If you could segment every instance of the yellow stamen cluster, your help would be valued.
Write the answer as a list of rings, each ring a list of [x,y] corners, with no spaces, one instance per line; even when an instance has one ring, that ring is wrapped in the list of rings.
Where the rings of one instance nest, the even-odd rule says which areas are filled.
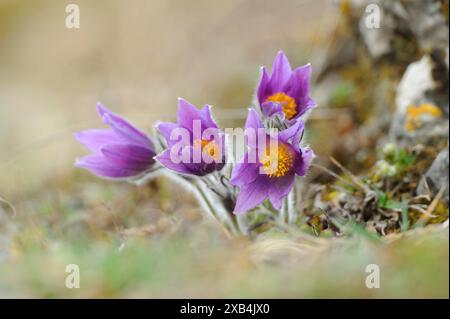
[[[202,140],[194,140],[194,148],[200,148],[202,152],[203,153],[211,157],[214,161],[218,161],[219,159],[220,153],[219,146],[214,141],[210,141],[205,139],[200,139]]]
[[[285,175],[290,172],[294,164],[294,154],[292,150],[287,146],[281,143],[274,152],[270,153],[270,148],[266,148],[266,151],[260,159],[261,164],[264,171],[270,178],[275,177],[281,177]]]
[[[405,129],[410,132],[416,130],[422,126],[421,117],[422,115],[426,115],[434,117],[442,117],[443,113],[438,107],[430,103],[424,103],[417,106],[415,105],[410,105],[406,111],[407,115],[406,116]]]
[[[297,114],[297,110],[296,108],[297,106],[294,99],[286,94],[284,93],[277,93],[268,97],[266,101],[275,102],[282,104],[282,108],[286,118],[290,120],[291,119]]]

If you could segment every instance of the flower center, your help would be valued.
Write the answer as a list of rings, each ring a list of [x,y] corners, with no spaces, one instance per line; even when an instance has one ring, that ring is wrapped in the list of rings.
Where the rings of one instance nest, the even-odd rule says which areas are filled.
[[[270,178],[275,177],[281,177],[285,175],[290,172],[294,164],[294,153],[289,147],[284,144],[280,144],[274,152],[270,152],[270,147],[266,148],[265,152],[260,160],[262,167],[264,171]]]
[[[205,139],[200,139],[202,140],[194,140],[194,148],[200,148],[202,152],[203,153],[209,156],[215,161],[217,162],[219,159],[220,153],[219,146],[214,141],[210,141]]]
[[[291,97],[287,95],[284,93],[275,93],[267,98],[266,103],[267,101],[274,102],[282,104],[281,105],[286,118],[290,120],[291,119],[297,114],[296,105],[295,100]]]

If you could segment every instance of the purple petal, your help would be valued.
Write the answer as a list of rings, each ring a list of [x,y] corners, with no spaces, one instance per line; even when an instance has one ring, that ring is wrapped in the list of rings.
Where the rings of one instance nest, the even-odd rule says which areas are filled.
[[[295,134],[292,139],[292,141],[291,143],[294,148],[297,152],[300,152],[300,143],[303,137],[304,133],[304,123],[302,120],[300,127],[300,128]]]
[[[202,121],[202,115],[201,115],[199,110],[193,105],[184,99],[183,98],[179,98],[178,111],[178,115],[177,120],[179,125],[187,129],[192,132],[193,130],[193,121],[195,120]]]
[[[257,148],[258,144],[258,140],[262,137],[260,136],[264,131],[264,126],[256,111],[253,109],[249,109],[248,115],[247,118],[245,125],[245,141],[248,146],[252,148]],[[266,134],[263,135],[266,136]]]
[[[171,142],[177,142],[171,140],[171,134],[173,130],[179,127],[178,124],[169,122],[165,122],[157,124],[157,129],[165,139],[170,146],[171,144]]]
[[[295,173],[300,176],[304,176],[306,175],[309,168],[311,162],[314,157],[314,152],[308,147],[307,147],[301,150],[301,156],[298,157],[295,164]]]
[[[212,172],[221,170],[225,165],[224,161],[220,162],[215,162],[213,158],[208,156],[204,154],[200,150],[189,145],[182,150],[188,154],[189,154],[189,158],[187,162],[185,160],[184,164],[191,174],[198,176],[203,176]],[[199,152],[198,155],[198,163],[194,156],[195,152]],[[205,157],[209,159],[208,161],[204,161]]]
[[[210,163],[201,162],[199,163],[186,163],[185,165],[189,171],[192,175],[200,176],[204,176],[214,171],[218,171],[222,169],[224,165],[224,163],[219,164],[219,163],[212,162]]]
[[[287,144],[289,140],[294,137],[292,144],[295,145],[293,146],[298,145],[303,134],[304,128],[304,122],[300,120],[296,120],[293,124],[293,125],[286,129],[280,132],[279,132],[278,136],[281,141]]]
[[[305,97],[303,102],[302,100],[300,103],[301,109],[299,113],[299,116],[301,116],[307,112],[309,110],[315,107],[316,107],[317,104],[316,103],[312,98],[308,96],[309,97]]]
[[[99,114],[100,118],[104,118],[102,117],[106,114],[114,114],[111,111],[102,104],[99,102],[97,102],[96,106],[98,114]]]
[[[269,84],[274,91],[280,91],[285,84],[291,78],[292,69],[288,60],[285,54],[280,50],[275,58],[272,68],[272,71]],[[275,93],[277,92],[272,92]]]
[[[217,124],[212,117],[211,110],[211,106],[206,105],[200,110],[183,98],[179,98],[178,118],[177,118],[179,126],[181,126],[193,132],[193,121],[196,120],[200,121],[202,131],[208,128],[218,128]]]
[[[260,104],[264,103],[266,101],[267,97],[273,93],[269,86],[269,76],[265,67],[261,67],[261,77],[257,90],[257,96]]]
[[[76,133],[75,136],[76,140],[82,144],[86,147],[91,151],[95,153],[99,152],[100,148],[106,144],[117,143],[122,143],[127,141],[120,136],[117,135],[113,130],[101,129],[90,129],[92,130],[87,130]]]
[[[285,90],[287,95],[294,97],[297,105],[297,117],[303,115],[306,111],[315,106],[315,102],[309,97],[310,86],[311,68],[310,64],[297,68],[293,73],[286,86]]]
[[[205,105],[200,111],[200,112],[202,119],[202,128],[218,128],[218,126],[212,116],[211,107],[210,105]]]
[[[257,130],[261,128],[264,128],[263,124],[259,116],[255,110],[253,109],[249,109],[248,114],[245,125],[245,129],[250,129]]]
[[[284,116],[283,108],[282,107],[281,103],[271,102],[273,101],[267,101],[269,102],[264,102],[261,106],[261,110],[267,117],[271,117],[277,114]]]
[[[239,186],[252,183],[259,175],[259,163],[249,163],[249,153],[246,153],[242,162],[237,164],[233,169],[232,173],[231,182],[232,185]],[[256,151],[255,154],[256,156]]]
[[[269,197],[272,204],[276,209],[280,209],[282,202],[283,198],[287,196],[292,189],[294,185],[295,181],[295,174],[290,174],[292,175],[288,175],[278,178],[274,178],[270,179],[271,182],[269,192]]]
[[[153,143],[147,135],[143,132],[139,130],[126,120],[120,116],[113,113],[105,107],[100,103],[97,103],[97,110],[105,124],[110,125],[113,130],[119,135],[126,139],[135,143],[148,146],[153,149],[154,149]]]
[[[237,199],[236,205],[234,211],[235,214],[239,213],[243,213],[248,211],[254,208],[263,202],[268,196],[268,189],[267,185],[266,176],[259,176],[253,183],[241,186]]]
[[[151,149],[131,144],[110,144],[102,147],[101,151],[105,158],[108,159],[111,166],[118,167],[135,171],[143,171],[147,169],[155,162],[153,158],[156,155]]]
[[[84,168],[88,170],[94,174],[101,177],[114,178],[126,178],[135,176],[140,174],[140,171],[136,171],[120,167],[116,167],[111,165],[108,159],[107,159],[101,155],[96,154],[94,155],[90,155],[76,160],[75,165],[77,167]]]
[[[174,163],[171,158],[171,153],[169,148],[168,150],[166,150],[162,153],[156,156],[155,159],[161,163],[162,165],[171,170],[184,174],[192,174],[191,170],[183,163],[182,162],[178,163]]]

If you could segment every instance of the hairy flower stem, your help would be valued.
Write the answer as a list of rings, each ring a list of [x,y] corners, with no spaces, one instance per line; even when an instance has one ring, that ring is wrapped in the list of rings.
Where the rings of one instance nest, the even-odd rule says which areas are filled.
[[[233,192],[225,194],[224,189],[220,190],[216,190],[219,180],[212,183],[207,179],[199,177],[192,177],[183,175],[179,175],[166,170],[162,170],[160,166],[155,166],[154,170],[146,175],[137,179],[131,180],[129,181],[137,185],[141,185],[145,183],[149,180],[158,176],[165,176],[185,189],[194,194],[201,208],[221,225],[229,236],[234,235],[246,234],[247,232],[245,221],[239,222],[238,217],[230,211],[233,209],[235,200]]]
[[[202,180],[197,179],[192,182],[197,192],[197,197],[201,205],[208,210],[208,211],[214,218],[217,221],[222,225],[233,235],[239,234],[239,228],[236,221],[236,218],[232,215],[224,208],[222,203],[214,198],[212,197],[217,197],[217,194],[212,192]]]
[[[289,194],[287,198],[288,221],[287,219],[288,224],[292,224],[295,223],[297,215],[296,209],[297,197],[298,196],[297,192],[298,190],[297,183],[295,183],[293,189]]]
[[[284,198],[282,204],[279,214],[279,219],[282,224],[286,224],[287,223],[288,215],[288,197]]]

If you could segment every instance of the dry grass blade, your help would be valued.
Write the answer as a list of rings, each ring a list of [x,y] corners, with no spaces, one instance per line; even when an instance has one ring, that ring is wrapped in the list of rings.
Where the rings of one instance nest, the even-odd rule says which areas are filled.
[[[343,171],[358,187],[366,193],[367,193],[371,192],[370,188],[365,185],[360,179],[336,160],[335,158],[331,157],[330,158],[331,162]]]
[[[425,221],[430,218],[434,217],[432,214],[433,212],[436,208],[445,191],[447,187],[447,185],[443,185],[433,200],[430,204],[427,209],[422,216],[421,215],[420,221]]]
[[[11,209],[12,213],[12,218],[15,218],[17,214],[16,208],[15,207],[12,203],[5,199],[0,196],[0,203],[4,203],[6,205]]]
[[[311,166],[319,169],[327,173],[335,178],[340,181],[348,185],[353,187],[353,184],[346,180],[329,169],[321,165],[312,163]]]

